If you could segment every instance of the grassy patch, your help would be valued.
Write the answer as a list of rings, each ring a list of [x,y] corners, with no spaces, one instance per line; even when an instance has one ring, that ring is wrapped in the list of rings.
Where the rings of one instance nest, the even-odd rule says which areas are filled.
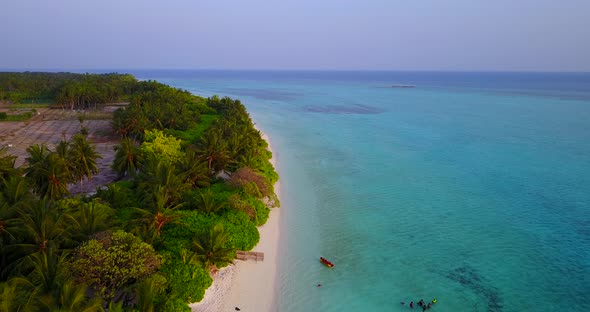
[[[167,131],[167,133],[181,139],[186,142],[192,143],[196,142],[198,138],[200,138],[207,129],[211,126],[213,122],[222,116],[215,114],[214,115],[208,114],[203,114],[199,123],[194,127],[185,131],[171,130],[173,131]]]
[[[32,109],[39,108],[47,108],[55,103],[14,103],[9,105],[9,108],[15,109],[16,108],[28,108]]]
[[[113,117],[113,113],[108,112],[96,111],[92,111],[90,112],[85,112],[84,115],[85,120],[111,120]]]
[[[13,122],[18,121],[24,121],[28,120],[33,117],[34,112],[29,111],[21,114],[8,114],[4,113],[0,114],[0,121],[9,121]]]

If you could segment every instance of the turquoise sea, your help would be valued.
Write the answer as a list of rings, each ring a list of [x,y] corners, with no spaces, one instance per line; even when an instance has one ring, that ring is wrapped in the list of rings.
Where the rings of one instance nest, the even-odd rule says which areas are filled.
[[[277,306],[279,311],[410,311],[409,301],[438,299],[431,311],[590,311],[590,74],[546,73],[345,72],[281,71],[137,71],[136,76],[143,79],[155,79],[206,97],[217,94],[241,99],[257,125],[270,136],[277,155],[283,188]],[[317,260],[321,255],[335,263],[335,269],[328,269]],[[391,88],[411,84],[415,88]]]

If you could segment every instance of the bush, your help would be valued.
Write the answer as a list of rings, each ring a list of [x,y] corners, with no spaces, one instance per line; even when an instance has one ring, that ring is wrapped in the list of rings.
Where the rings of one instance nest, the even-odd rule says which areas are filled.
[[[167,275],[168,285],[168,295],[172,298],[179,299],[185,303],[190,303],[197,302],[203,299],[205,291],[212,283],[212,280],[207,269],[197,265],[184,263],[178,259],[173,259],[165,264],[160,271]]]
[[[256,213],[256,217],[254,221],[257,226],[261,226],[261,225],[265,224],[269,216],[270,210],[266,205],[265,203],[258,199],[251,196],[245,195],[244,196],[245,200],[255,209]]]
[[[8,116],[6,112],[0,112],[0,120],[6,120]]]
[[[264,161],[260,161],[261,165],[260,166],[256,168],[267,180],[270,184],[271,186],[278,181],[279,177],[279,176],[272,164],[271,164],[269,160],[272,156],[271,152],[267,150],[266,152],[265,150],[266,157],[264,157]]]
[[[179,298],[169,298],[166,302],[164,306],[163,311],[172,312],[190,312],[191,310],[189,306],[184,301]]]
[[[224,228],[229,235],[227,247],[240,250],[250,250],[257,244],[260,238],[258,230],[255,224],[244,211],[229,209],[220,216],[213,214],[206,214],[196,211],[178,211],[182,224],[171,224],[165,227],[162,234],[162,240],[158,249],[162,253],[166,253],[173,257],[179,258],[182,249],[191,249],[192,239],[201,235],[206,231],[217,223],[221,223]]]
[[[181,140],[177,139],[174,137],[166,135],[161,131],[155,129],[153,130],[145,130],[144,137],[144,141],[140,147],[142,152],[149,157],[153,156],[167,164],[172,164],[178,161],[182,158],[183,154],[181,150]]]
[[[91,285],[100,293],[103,298],[108,300],[113,298],[116,291],[131,282],[139,280],[148,276],[156,270],[160,261],[152,246],[143,242],[138,238],[129,233],[122,231],[117,231],[113,233],[109,232],[98,233],[95,239],[90,240],[81,245],[75,252],[71,266],[72,271],[77,281]]]
[[[242,211],[231,210],[222,215],[220,221],[226,231],[230,235],[227,244],[232,248],[239,250],[250,250],[260,241],[260,236],[256,225],[251,221],[246,213]]]
[[[245,212],[248,216],[250,220],[255,220],[256,218],[256,211],[254,207],[250,205],[247,201],[243,200],[241,196],[238,194],[232,194],[229,199],[229,206],[237,210]]]
[[[160,250],[172,252],[174,257],[180,257],[180,249],[190,249],[193,237],[200,235],[206,230],[218,222],[219,216],[212,214],[206,214],[195,211],[187,211],[178,211],[180,223],[178,224],[168,224],[163,230]]]
[[[251,195],[259,198],[268,196],[272,194],[273,190],[268,180],[261,174],[248,167],[244,167],[236,171],[227,182],[230,185],[237,188],[241,188],[247,193]],[[251,183],[255,185],[247,185]]]
[[[105,187],[98,189],[95,196],[107,202],[113,208],[118,210],[130,207],[140,207],[140,201],[137,197],[137,195],[134,191],[134,184],[130,181],[120,181],[118,182],[109,184],[105,189]],[[123,219],[122,221],[127,221],[127,219]]]

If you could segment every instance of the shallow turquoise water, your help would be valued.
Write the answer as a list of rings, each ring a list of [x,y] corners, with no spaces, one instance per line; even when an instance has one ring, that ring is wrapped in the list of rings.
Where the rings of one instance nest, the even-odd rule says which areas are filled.
[[[281,253],[278,302],[280,311],[409,311],[409,301],[439,299],[432,311],[587,311],[590,307],[590,77],[586,74],[541,74],[535,75],[436,73],[405,73],[221,72],[143,72],[137,77],[156,79],[201,95],[222,94],[241,99],[260,128],[270,136],[277,154],[283,190]],[[332,271],[319,263],[318,256],[324,256],[336,264]],[[384,88],[394,84],[417,84],[413,89]]]

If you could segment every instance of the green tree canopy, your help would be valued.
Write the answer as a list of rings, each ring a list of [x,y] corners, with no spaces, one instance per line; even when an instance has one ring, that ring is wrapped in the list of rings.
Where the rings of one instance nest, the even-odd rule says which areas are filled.
[[[181,140],[171,136],[165,135],[162,131],[153,129],[155,130],[145,130],[144,141],[141,146],[141,151],[148,157],[153,157],[158,159],[167,164],[172,164],[181,160],[183,156],[181,149]]]
[[[143,242],[138,238],[129,233],[120,230],[115,232],[103,232],[93,239],[86,242],[76,249],[71,266],[75,278],[80,282],[89,284],[107,300],[114,298],[116,292],[128,283],[148,277],[159,267],[160,261],[152,246]]]

